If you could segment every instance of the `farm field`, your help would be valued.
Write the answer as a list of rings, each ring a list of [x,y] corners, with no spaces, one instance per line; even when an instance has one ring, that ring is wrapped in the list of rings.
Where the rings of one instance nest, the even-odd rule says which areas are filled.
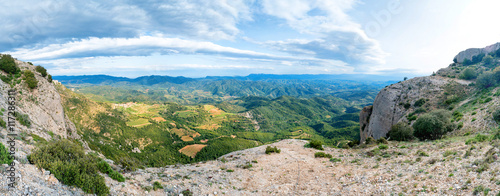
[[[202,149],[208,145],[196,144],[192,144],[194,145],[187,145],[178,151],[192,158],[194,158],[198,152]]]

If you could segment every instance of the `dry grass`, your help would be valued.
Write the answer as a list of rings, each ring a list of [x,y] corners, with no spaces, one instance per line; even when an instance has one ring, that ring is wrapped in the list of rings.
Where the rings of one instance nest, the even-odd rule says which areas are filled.
[[[181,140],[185,142],[191,141],[195,141],[194,140],[192,137],[188,136],[183,136],[182,135]]]
[[[192,144],[194,145],[190,145],[186,146],[179,150],[179,152],[191,157],[192,158],[194,158],[199,151],[207,145],[197,144]]]
[[[166,120],[162,117],[156,117],[152,118],[152,119],[158,122],[165,122]]]

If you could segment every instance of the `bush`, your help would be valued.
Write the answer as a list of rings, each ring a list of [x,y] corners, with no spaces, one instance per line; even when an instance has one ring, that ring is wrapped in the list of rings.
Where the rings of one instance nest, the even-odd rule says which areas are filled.
[[[127,171],[133,171],[138,170],[136,169],[140,167],[139,161],[136,159],[132,157],[127,156],[121,157],[120,157],[117,162],[117,164],[121,165],[124,170]]]
[[[0,143],[0,164],[11,164],[13,160],[13,158],[7,151],[7,150],[3,144],[4,143]]]
[[[326,158],[332,158],[332,156],[333,155],[322,152],[317,152],[314,154],[315,158],[321,157]]]
[[[495,74],[491,72],[486,72],[482,74],[477,78],[477,79],[476,83],[478,87],[478,88],[482,89],[486,89],[490,87],[496,86],[497,82],[497,79],[495,78]]]
[[[414,103],[415,108],[416,107],[420,107],[425,104],[426,100],[424,98],[422,98],[418,100]]]
[[[388,147],[388,146],[384,144],[381,144],[377,147],[382,150],[384,149],[387,149]]]
[[[495,61],[493,57],[489,55],[487,55],[483,58],[482,62],[483,61],[484,66],[489,67],[491,68],[496,66],[496,65]]]
[[[153,184],[153,190],[157,191],[155,190],[159,189],[163,189],[163,186],[157,181],[156,180]]]
[[[472,68],[468,68],[464,70],[461,74],[459,78],[461,79],[470,80],[477,78],[477,74],[475,70]]]
[[[12,79],[11,75],[7,76],[3,75],[0,75],[0,79],[5,83],[10,84],[12,80]]]
[[[0,115],[0,127],[6,128],[6,123],[1,117]]]
[[[49,74],[47,78],[47,79],[50,84],[53,80],[51,75]]]
[[[1,59],[0,60],[0,70],[2,70],[10,74],[15,74],[19,72],[20,70],[18,66],[16,65],[15,61],[14,57],[13,59],[10,55],[3,55]]]
[[[322,147],[322,142],[318,140],[311,140],[307,146],[313,148],[320,150],[324,150],[323,145]]]
[[[97,163],[97,166],[100,172],[107,174],[108,174],[109,177],[119,182],[124,182],[125,180],[125,178],[119,173],[111,168],[111,167],[106,161],[102,160]]]
[[[382,137],[383,138],[379,138],[377,141],[377,144],[388,144],[388,142],[386,138]]]
[[[182,196],[193,196],[193,192],[192,192],[188,189],[185,190],[180,193],[184,195]]]
[[[64,139],[47,144],[36,149],[33,152],[29,157],[29,161],[34,164],[39,168],[43,168],[49,170],[58,180],[64,184],[81,188],[84,192],[92,194],[103,195],[109,195],[109,188],[106,186],[104,177],[98,174],[99,169],[98,164],[98,158],[84,153],[84,149],[80,146],[68,140]]]
[[[41,74],[43,78],[44,77],[47,76],[47,70],[43,67],[39,65],[35,67],[35,70]]]
[[[393,140],[398,141],[409,141],[413,139],[414,138],[413,133],[413,129],[406,123],[402,122],[398,122],[398,123],[392,126],[390,131],[388,133],[388,137]]]
[[[279,153],[282,151],[276,147],[267,146],[266,149],[265,153],[268,154],[275,153]]]
[[[31,122],[28,115],[26,114],[22,114],[18,112],[15,112],[14,115],[16,117],[16,121],[17,121],[22,125],[23,125],[29,128],[31,126]]]
[[[339,158],[331,158],[330,161],[335,163],[336,162],[341,162],[341,159]]]
[[[24,79],[26,82],[26,83],[30,89],[32,89],[36,88],[36,87],[38,83],[38,82],[35,77],[33,72],[29,71],[31,70],[27,70],[25,71],[24,72]]]
[[[413,126],[414,132],[414,136],[422,140],[430,139],[431,140],[439,139],[443,135],[453,129],[453,125],[450,121],[451,116],[449,112],[444,110],[438,110],[433,112],[425,114],[421,116],[416,121]]]

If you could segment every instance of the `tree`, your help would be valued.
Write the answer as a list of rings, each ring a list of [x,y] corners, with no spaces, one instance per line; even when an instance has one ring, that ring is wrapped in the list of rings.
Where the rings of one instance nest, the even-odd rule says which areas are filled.
[[[35,77],[33,72],[29,71],[31,70],[27,70],[25,71],[24,72],[24,78],[26,82],[26,83],[30,89],[33,89],[37,87],[38,82]]]
[[[406,77],[404,77],[404,81],[405,81],[409,78]]]
[[[49,73],[47,79],[50,84],[53,80],[51,75]]]
[[[47,70],[43,67],[39,65],[35,67],[35,70],[40,73],[41,73],[41,74],[44,78],[47,74]]]
[[[483,62],[484,66],[489,67],[491,68],[496,66],[496,65],[495,61],[493,57],[489,55],[487,55],[483,58]]]
[[[413,133],[413,129],[407,123],[403,122],[398,122],[398,123],[392,126],[390,131],[389,131],[387,136],[391,139],[397,141],[408,141],[413,139],[414,138]]]
[[[460,79],[471,80],[477,78],[477,74],[475,70],[472,68],[468,68],[464,70],[460,76]]]
[[[15,61],[14,57],[13,59],[10,55],[3,55],[1,59],[0,60],[0,69],[10,74],[15,74],[19,72],[20,70],[18,66],[16,65]]]
[[[438,110],[433,112],[425,114],[421,116],[417,120],[413,125],[414,132],[414,136],[420,139],[420,140],[424,140],[428,139],[433,140],[441,138],[441,136],[453,129],[453,125],[450,120],[451,116],[450,112],[443,110]]]
[[[497,82],[497,79],[495,78],[495,74],[491,72],[486,72],[482,74],[478,77],[478,78],[476,82],[477,86],[482,89],[485,89],[491,87],[496,86]]]

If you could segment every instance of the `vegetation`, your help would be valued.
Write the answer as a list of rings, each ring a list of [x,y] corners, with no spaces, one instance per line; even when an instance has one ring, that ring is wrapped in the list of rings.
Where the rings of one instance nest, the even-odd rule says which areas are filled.
[[[317,157],[324,158],[332,158],[332,156],[333,155],[322,152],[316,152],[314,155],[315,158],[319,158]]]
[[[24,74],[24,78],[23,78],[25,81],[27,85],[30,89],[33,89],[37,87],[38,83],[38,82],[35,77],[33,72],[32,72],[29,70],[25,70],[23,74]]]
[[[13,157],[9,154],[7,150],[3,144],[4,143],[0,143],[0,164],[11,164],[13,161]]]
[[[497,79],[494,73],[490,72],[486,72],[478,76],[476,83],[477,87],[481,89],[486,89],[490,87],[496,86],[497,82]]]
[[[414,136],[420,139],[420,140],[424,140],[428,139],[433,140],[441,138],[441,136],[448,132],[453,130],[453,125],[450,120],[451,115],[448,111],[442,110],[437,110],[432,112],[424,114],[417,119],[413,126],[414,132]]]
[[[38,167],[51,171],[58,180],[64,184],[81,188],[86,193],[101,195],[109,195],[109,189],[106,185],[103,177],[98,174],[99,169],[98,164],[98,158],[90,155],[86,155],[82,147],[68,140],[64,139],[47,144],[48,145],[41,146],[30,154],[28,158],[30,162]]]
[[[306,147],[314,148],[320,150],[324,150],[323,146],[321,141],[317,140],[311,140],[307,145],[306,143]]]
[[[474,68],[468,68],[464,70],[460,76],[460,79],[470,80],[475,79],[477,78],[477,74]]]
[[[276,147],[267,146],[266,149],[265,153],[268,154],[275,153],[279,153],[282,151]]]
[[[153,184],[153,190],[155,190],[155,191],[159,189],[163,189],[163,186],[157,181],[156,180]]]
[[[413,133],[413,128],[406,123],[402,122],[398,122],[398,123],[392,126],[390,131],[389,131],[387,136],[391,139],[397,141],[409,141],[413,139],[414,138]]]
[[[0,70],[2,70],[9,74],[15,74],[19,72],[20,70],[18,66],[16,65],[15,60],[14,58],[9,55],[3,55],[1,59],[0,60]]]
[[[26,114],[22,114],[18,112],[15,112],[14,115],[16,118],[16,122],[17,120],[20,124],[25,126],[29,128],[30,126],[31,128],[31,122],[28,115]]]
[[[125,178],[119,173],[111,168],[111,167],[106,161],[102,160],[100,160],[97,164],[98,169],[103,173],[108,174],[110,178],[111,178],[119,182],[124,182],[125,180]]]
[[[35,67],[35,71],[39,72],[42,76],[43,77],[47,76],[47,70],[43,67],[39,65]]]
[[[0,127],[6,128],[6,123],[3,119],[3,118],[0,117]],[[1,116],[1,115],[0,114],[0,116]]]

